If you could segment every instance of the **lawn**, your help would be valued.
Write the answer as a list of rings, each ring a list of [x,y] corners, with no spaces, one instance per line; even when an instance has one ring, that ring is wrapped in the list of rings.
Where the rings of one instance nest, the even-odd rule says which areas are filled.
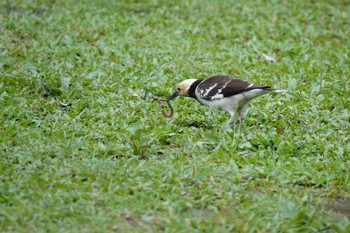
[[[350,232],[350,7],[349,1],[306,1],[250,0],[244,1],[204,0],[184,1],[152,0],[148,1],[72,0],[17,0],[0,2],[0,232],[345,232]],[[154,98],[170,96],[178,82],[188,78],[201,79],[220,74],[224,74],[277,88],[286,89],[287,93],[270,94],[255,99],[243,125],[230,128],[223,125],[229,118],[228,113],[213,111],[188,98],[177,98],[172,101],[175,113],[171,119],[163,117],[160,106]],[[267,61],[262,54],[274,57],[276,62]]]

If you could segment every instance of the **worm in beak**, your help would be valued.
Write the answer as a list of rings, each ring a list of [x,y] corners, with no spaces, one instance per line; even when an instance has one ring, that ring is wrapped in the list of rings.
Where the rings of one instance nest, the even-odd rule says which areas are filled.
[[[160,105],[163,105],[164,102],[166,102],[170,110],[170,113],[169,114],[164,111],[164,108],[162,111],[163,116],[169,118],[171,118],[172,117],[174,112],[173,108],[170,103],[170,100],[178,96],[177,92],[174,92],[173,94],[166,99],[164,99],[158,98],[158,101]]]

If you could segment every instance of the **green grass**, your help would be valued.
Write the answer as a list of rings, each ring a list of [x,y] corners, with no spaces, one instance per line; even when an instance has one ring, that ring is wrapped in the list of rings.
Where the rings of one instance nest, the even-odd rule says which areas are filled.
[[[0,232],[321,232],[350,232],[349,210],[341,211],[333,206],[342,206],[350,197],[350,85],[350,4],[346,1],[208,1],[204,0],[186,1],[87,1],[43,1],[19,0],[0,3],[0,118]],[[229,129],[222,126],[229,116],[225,113],[211,111],[191,99],[179,98],[173,101],[175,113],[172,119],[162,117],[161,109],[153,97],[166,97],[172,92],[176,84],[186,78],[204,78],[218,74],[225,74],[287,90],[288,94],[268,95],[255,99],[243,127]],[[264,60],[264,53],[278,59],[274,64]]]

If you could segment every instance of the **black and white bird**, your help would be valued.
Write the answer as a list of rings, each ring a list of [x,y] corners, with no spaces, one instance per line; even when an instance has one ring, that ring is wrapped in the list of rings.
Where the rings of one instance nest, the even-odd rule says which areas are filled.
[[[226,111],[230,114],[231,118],[225,124],[230,124],[235,119],[236,113],[239,115],[240,121],[239,122],[244,120],[247,113],[249,102],[254,98],[272,92],[284,92],[286,90],[274,89],[266,85],[261,85],[238,79],[227,76],[214,76],[203,80],[193,79],[187,79],[178,84],[175,91],[168,99],[169,100],[179,96],[193,97],[202,104],[211,108]]]

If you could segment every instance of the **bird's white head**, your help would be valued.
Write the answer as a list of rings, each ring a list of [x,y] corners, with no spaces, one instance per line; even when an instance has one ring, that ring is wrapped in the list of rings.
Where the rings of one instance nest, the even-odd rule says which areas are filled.
[[[188,79],[183,81],[176,86],[176,89],[174,93],[168,98],[169,100],[176,97],[177,96],[189,96],[188,92],[192,84],[198,80],[196,79]]]

